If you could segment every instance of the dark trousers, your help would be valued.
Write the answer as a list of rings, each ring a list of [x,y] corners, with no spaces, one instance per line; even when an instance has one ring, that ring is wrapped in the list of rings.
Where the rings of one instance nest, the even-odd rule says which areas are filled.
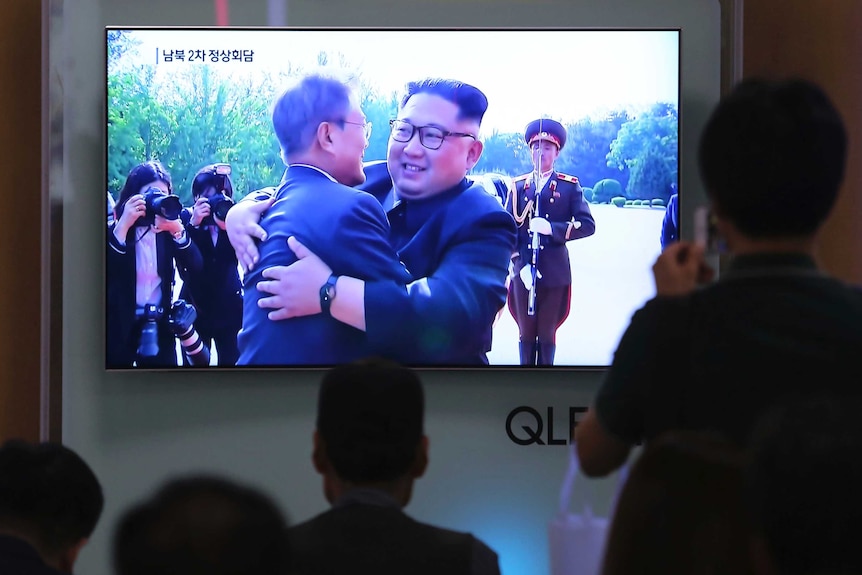
[[[539,279],[536,290],[535,315],[528,315],[529,293],[519,278],[515,277],[510,283],[507,304],[519,327],[519,340],[521,348],[521,363],[526,365],[545,364],[552,364],[554,351],[556,344],[556,332],[569,315],[570,305],[571,285],[544,287]]]

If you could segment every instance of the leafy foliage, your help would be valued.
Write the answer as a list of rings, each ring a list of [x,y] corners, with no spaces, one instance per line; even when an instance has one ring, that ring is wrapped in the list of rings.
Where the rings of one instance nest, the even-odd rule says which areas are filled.
[[[532,165],[529,150],[524,142],[522,134],[518,133],[494,131],[490,136],[484,139],[484,147],[482,155],[473,171],[478,173],[487,172],[494,172],[512,176],[523,174],[532,171]]]
[[[186,73],[172,77],[172,85],[168,86],[156,76],[153,66],[144,66],[137,69],[120,72],[108,78],[108,189],[116,197],[130,169],[143,160],[159,159],[172,175],[175,192],[186,205],[191,204],[191,182],[197,170],[208,163],[222,162],[231,163],[235,196],[239,198],[252,190],[277,183],[283,173],[283,166],[271,127],[268,109],[274,95],[274,88],[263,80],[256,83],[249,79],[229,80],[214,76],[208,67],[193,68]]]
[[[655,105],[645,113],[622,125],[615,140],[610,144],[610,151],[607,156],[607,164],[621,170],[628,168],[630,176],[626,189],[626,197],[642,199],[660,198],[667,201],[671,193],[671,184],[676,183],[678,170],[678,114],[676,108],[665,102]]]
[[[593,186],[593,203],[609,203],[612,197],[622,197],[622,187],[619,181],[612,179],[602,179]]]
[[[567,142],[556,162],[556,166],[559,171],[577,176],[582,186],[591,185],[603,179],[616,179],[625,188],[629,178],[627,170],[609,166],[606,159],[611,143],[616,137],[622,125],[629,119],[626,111],[617,111],[599,119],[585,118],[567,126]]]
[[[231,164],[235,195],[239,199],[250,191],[279,183],[284,168],[271,126],[270,106],[280,88],[303,69],[290,67],[268,75],[230,77],[208,66],[191,66],[166,78],[154,65],[131,66],[123,63],[122,54],[137,48],[133,40],[116,31],[108,31],[118,35],[109,42],[107,183],[109,193],[116,197],[130,169],[144,160],[159,159],[172,174],[174,190],[186,205],[191,203],[191,182],[197,170],[208,163],[223,162]],[[583,118],[567,124],[567,143],[556,163],[556,170],[579,177],[582,186],[594,188],[586,198],[595,203],[607,203],[613,196],[667,200],[677,175],[678,119],[675,107],[659,103],[638,117],[623,109],[598,118]],[[495,131],[483,138],[484,151],[472,173],[498,173],[514,177],[532,170],[530,154],[521,132]],[[385,159],[389,137],[389,120],[397,116],[398,94],[381,91],[359,74],[354,80],[361,98],[362,109],[373,128],[365,160]],[[320,53],[317,65],[350,68],[345,55]]]

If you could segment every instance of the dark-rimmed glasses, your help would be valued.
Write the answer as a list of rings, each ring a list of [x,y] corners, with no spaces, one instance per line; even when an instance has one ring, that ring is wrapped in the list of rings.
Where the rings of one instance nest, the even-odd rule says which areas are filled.
[[[459,132],[451,132],[440,128],[436,126],[416,126],[404,120],[390,119],[391,135],[392,139],[397,142],[406,143],[412,139],[414,133],[418,131],[420,144],[429,150],[436,150],[441,147],[446,137],[469,137],[476,140],[476,136],[472,134]]]
[[[372,131],[372,123],[369,121],[363,123],[357,122],[349,121],[345,119],[338,119],[337,122],[344,124],[350,124],[362,127],[363,129],[366,140],[370,139]]]

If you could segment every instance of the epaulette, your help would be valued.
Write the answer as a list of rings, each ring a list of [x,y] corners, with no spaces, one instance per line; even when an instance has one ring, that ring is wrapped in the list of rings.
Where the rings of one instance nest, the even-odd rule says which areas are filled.
[[[579,183],[577,177],[557,172],[557,179],[576,184]]]
[[[241,201],[247,200],[252,201],[267,201],[271,199],[275,194],[278,190],[278,187],[271,186],[273,187],[267,187],[255,190],[250,192],[243,197]]]
[[[527,173],[516,177],[513,179],[513,182],[516,182],[527,179],[528,178],[531,176],[531,173]]]

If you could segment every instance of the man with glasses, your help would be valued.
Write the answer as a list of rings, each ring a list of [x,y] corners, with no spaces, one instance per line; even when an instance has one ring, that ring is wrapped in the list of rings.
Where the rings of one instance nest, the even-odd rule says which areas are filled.
[[[381,205],[371,196],[351,188],[365,181],[362,162],[371,127],[365,120],[356,96],[348,85],[336,78],[319,74],[310,74],[299,79],[279,96],[273,108],[272,122],[287,169],[285,178],[271,200],[270,206],[259,225],[266,237],[259,246],[260,266],[244,276],[243,323],[237,339],[240,355],[237,365],[328,365],[350,361],[368,354],[366,334],[326,314],[301,317],[279,322],[269,321],[266,310],[260,307],[262,271],[272,266],[287,266],[297,259],[286,243],[293,236],[327,260],[335,274],[405,284],[410,278],[389,242],[389,225]],[[327,283],[324,292],[333,288]]]
[[[359,275],[340,273],[326,255],[296,237],[288,243],[301,260],[288,267],[271,267],[260,272],[267,280],[257,287],[271,295],[260,300],[259,306],[273,310],[268,317],[278,320],[324,314],[366,333],[370,349],[376,354],[415,365],[486,365],[494,319],[505,303],[508,263],[515,247],[515,221],[480,184],[472,184],[465,175],[479,160],[484,145],[477,138],[488,98],[476,87],[454,80],[428,79],[409,83],[397,117],[392,122],[386,163],[394,185],[395,204],[388,214],[391,227],[390,243],[413,278],[403,282],[362,279]],[[232,234],[241,261],[258,269],[268,267],[262,258],[256,264],[254,247],[248,236]],[[260,231],[236,218],[236,229],[250,229],[257,237]],[[319,289],[329,282],[334,287],[333,296],[324,302],[325,291]],[[235,216],[251,212],[243,208]],[[229,214],[228,231],[232,228]]]

